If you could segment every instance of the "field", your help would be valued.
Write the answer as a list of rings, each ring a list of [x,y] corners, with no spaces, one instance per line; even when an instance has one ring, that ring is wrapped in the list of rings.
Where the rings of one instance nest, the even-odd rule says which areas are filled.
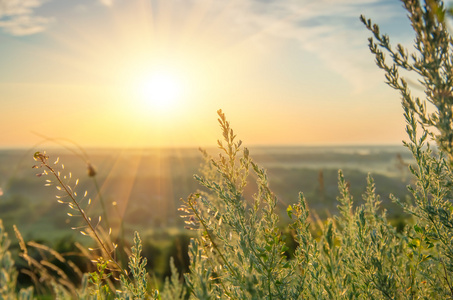
[[[410,180],[406,164],[411,162],[411,157],[407,150],[401,146],[344,146],[342,147],[259,147],[251,148],[251,154],[255,161],[268,170],[271,187],[279,199],[279,207],[283,212],[288,205],[295,202],[299,191],[305,193],[311,209],[323,218],[336,212],[338,190],[337,185],[338,169],[342,169],[356,199],[360,199],[365,188],[367,172],[371,172],[376,182],[377,193],[381,195],[384,207],[388,209],[390,217],[398,217],[400,209],[389,201],[390,192],[402,199],[407,195],[406,186]],[[180,198],[185,198],[200,187],[193,177],[198,171],[203,161],[201,153],[196,149],[103,150],[90,149],[88,153],[91,162],[95,167],[97,172],[96,179],[108,212],[109,221],[115,235],[119,234],[121,219],[124,223],[126,237],[131,237],[134,230],[150,235],[161,230],[183,231],[183,223],[179,217],[177,209],[181,204]],[[75,219],[67,216],[68,207],[58,203],[55,197],[58,191],[53,187],[44,187],[44,180],[35,176],[36,171],[30,167],[35,163],[32,158],[33,151],[20,149],[0,151],[0,175],[3,194],[0,198],[0,216],[9,232],[13,229],[11,225],[16,224],[26,240],[42,240],[52,242],[71,234],[76,240],[81,238],[79,234],[70,230]],[[86,190],[94,202],[88,211],[92,217],[103,216],[93,179],[87,175],[87,164],[73,153],[64,149],[50,149],[48,153],[52,162],[59,157],[60,162],[64,164],[67,171],[80,180],[79,190]],[[251,196],[254,191],[252,184],[246,192]],[[217,149],[209,149],[209,153],[215,155]]]
[[[51,149],[47,151],[51,162],[59,158],[59,163],[65,165],[66,177],[71,171],[72,183],[79,178],[78,191],[81,195],[86,189],[88,197],[92,197],[92,204],[86,208],[88,213],[93,219],[103,217],[101,225],[112,227],[112,240],[129,249],[132,243],[133,232],[138,231],[143,239],[143,253],[148,259],[147,267],[156,277],[159,282],[170,275],[169,258],[174,256],[175,264],[181,272],[187,272],[189,263],[188,250],[189,239],[193,232],[186,229],[177,209],[182,205],[181,198],[186,199],[189,194],[202,188],[193,177],[203,164],[203,157],[199,149],[98,150],[93,148],[87,151],[90,162],[98,173],[93,177],[88,176],[87,162],[76,153],[63,149]],[[411,162],[411,154],[402,146],[344,146],[340,147],[253,147],[250,151],[256,162],[268,170],[271,187],[279,199],[277,207],[283,227],[289,220],[285,210],[289,205],[295,203],[300,191],[304,193],[314,217],[318,217],[322,220],[337,213],[338,179],[338,169],[342,169],[354,197],[360,199],[365,190],[367,172],[371,172],[376,182],[377,192],[382,197],[383,207],[387,209],[390,220],[403,224],[401,217],[401,208],[389,200],[390,192],[403,200],[408,194],[406,186],[410,179],[406,164]],[[82,219],[68,216],[69,208],[57,202],[60,192],[53,186],[44,186],[46,180],[36,176],[37,170],[30,168],[36,163],[32,157],[34,151],[21,149],[0,150],[0,175],[3,193],[0,199],[0,216],[9,235],[14,236],[13,225],[17,226],[26,241],[36,241],[51,247],[62,253],[78,252],[75,241],[88,246],[94,245],[92,240],[71,229],[82,225]],[[247,202],[256,191],[256,183],[250,182],[245,192]],[[93,266],[87,261],[78,261],[81,270],[90,270]],[[17,256],[19,248],[15,239],[11,251]],[[21,275],[18,281],[27,284],[28,278]],[[208,153],[215,156],[218,149],[208,149]],[[124,253],[119,251],[119,259],[125,261]],[[101,200],[105,203],[106,213],[102,210]],[[100,190],[101,198],[97,194],[96,184]],[[292,251],[296,245],[289,242]],[[19,263],[19,268],[27,266]]]

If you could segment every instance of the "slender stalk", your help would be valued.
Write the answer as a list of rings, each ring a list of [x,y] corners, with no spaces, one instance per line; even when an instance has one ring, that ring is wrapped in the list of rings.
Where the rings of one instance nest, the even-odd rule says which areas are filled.
[[[99,199],[102,207],[104,218],[106,225],[107,229],[110,229],[110,225],[106,208],[103,197],[102,198],[102,193],[100,192],[100,188],[98,184],[97,180],[95,176],[93,176],[93,179],[97,193],[97,196]]]
[[[126,272],[113,257],[100,237],[96,231],[90,220],[83,209],[82,209],[77,201],[74,197],[73,193],[62,181],[60,177],[57,173],[47,162],[47,156],[37,152],[34,156],[35,160],[41,161],[42,165],[46,167],[55,177],[60,185],[71,199],[74,204],[77,208],[77,209],[81,214],[85,222],[93,233],[94,237],[108,257],[108,258],[118,269],[123,275],[127,276]]]
[[[31,132],[34,134],[44,139],[44,141],[48,141],[53,142],[63,147],[81,159],[87,164],[88,168],[88,176],[93,178],[94,184],[97,192],[97,196],[100,200],[103,212],[103,217],[105,221],[107,229],[110,229],[110,225],[106,208],[96,177],[97,172],[95,170],[89,159],[87,152],[80,145],[73,141],[69,139],[65,138],[53,138],[49,137],[37,132]],[[76,152],[73,148],[69,147],[63,142],[71,143],[75,147],[81,152]],[[33,148],[39,144],[38,142]]]

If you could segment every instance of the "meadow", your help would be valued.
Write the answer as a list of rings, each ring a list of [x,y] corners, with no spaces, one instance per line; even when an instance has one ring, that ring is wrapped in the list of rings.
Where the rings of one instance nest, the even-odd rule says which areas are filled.
[[[148,260],[147,269],[161,282],[171,274],[168,262],[172,256],[180,273],[187,272],[189,267],[187,251],[193,232],[187,230],[178,210],[190,193],[204,188],[193,177],[200,172],[203,164],[203,156],[199,149],[136,149],[130,150],[108,149],[86,149],[90,162],[96,169],[96,182],[88,175],[86,162],[75,146],[67,149],[50,144],[49,157],[58,158],[79,182],[79,187],[93,197],[93,203],[86,212],[93,216],[107,216],[113,239],[127,247],[131,246],[134,232],[138,231],[142,237],[143,254]],[[290,223],[285,210],[302,189],[305,193],[314,217],[324,222],[327,217],[337,214],[338,180],[338,169],[342,169],[350,184],[352,194],[359,199],[366,189],[367,172],[372,172],[379,188],[377,192],[383,197],[383,208],[388,211],[389,219],[403,227],[406,219],[401,208],[390,201],[390,192],[401,198],[409,196],[406,186],[410,183],[410,175],[406,165],[413,162],[410,152],[402,146],[291,146],[281,147],[252,147],[250,151],[258,163],[267,169],[271,180],[270,185],[279,199],[277,208],[282,230]],[[57,202],[55,188],[44,187],[43,179],[36,176],[36,170],[31,169],[33,151],[29,149],[10,149],[0,151],[0,176],[3,180],[3,194],[0,198],[0,218],[10,236],[14,236],[13,225],[17,226],[25,241],[36,241],[62,253],[81,251],[72,245],[77,242],[86,247],[93,247],[93,240],[69,228],[83,225],[82,220],[68,216],[68,207]],[[244,194],[250,200],[256,189],[251,182]],[[10,247],[18,262],[19,246],[17,241]],[[90,262],[78,260],[81,269],[90,270]],[[100,187],[101,196],[106,208],[105,214],[101,204],[96,185]],[[29,284],[29,279],[22,275],[20,280]],[[218,151],[214,148],[206,150],[213,155]],[[292,242],[288,244],[293,252],[296,245]]]
[[[361,21],[370,32],[369,48],[385,75],[385,82],[400,93],[407,136],[403,148],[378,146],[314,148],[306,147],[247,147],[236,134],[222,110],[217,111],[220,132],[216,150],[203,150],[201,160],[194,149],[164,149],[118,151],[109,149],[84,151],[80,148],[64,153],[56,149],[26,151],[12,150],[2,152],[2,183],[0,237],[0,295],[2,299],[28,299],[37,298],[78,299],[453,299],[453,98],[451,85],[453,81],[452,39],[445,19],[453,13],[437,0],[424,1],[405,0],[401,2],[407,11],[415,34],[415,53],[411,53],[401,45],[392,47],[388,36],[380,32],[379,26],[361,15]],[[418,78],[427,98],[423,100],[412,95],[410,86],[400,72],[413,72]],[[71,228],[78,235],[61,233],[61,228]],[[14,234],[19,244],[10,244]],[[83,238],[91,238],[92,242],[81,242]]]
[[[302,189],[305,193],[310,207],[323,219],[336,213],[336,199],[338,195],[337,178],[338,169],[342,169],[350,182],[353,196],[360,198],[365,190],[367,172],[373,174],[378,186],[378,193],[383,196],[384,206],[392,217],[396,217],[403,212],[388,199],[390,192],[403,199],[408,193],[406,187],[411,177],[405,164],[413,163],[413,159],[409,151],[401,146],[333,146],[303,147],[289,146],[287,147],[252,147],[250,150],[257,162],[268,170],[271,180],[270,184],[279,199],[279,205],[284,218],[286,208]],[[112,224],[112,229],[117,233],[119,219],[123,219],[126,229],[126,236],[131,237],[135,229],[143,234],[164,229],[182,230],[184,224],[177,211],[183,199],[201,187],[194,178],[203,164],[203,156],[198,149],[183,149],[120,150],[116,149],[95,149],[87,150],[91,162],[96,168],[96,175]],[[43,240],[51,244],[70,233],[77,239],[81,238],[75,232],[67,231],[71,219],[66,214],[68,208],[56,202],[54,189],[44,188],[42,180],[35,176],[36,171],[31,169],[33,151],[26,149],[0,150],[0,177],[2,181],[3,194],[0,199],[0,217],[11,233],[13,224],[17,225],[25,238]],[[95,197],[97,192],[94,182],[88,175],[86,162],[77,155],[63,148],[57,148],[47,152],[49,156],[56,159],[58,157],[79,181],[81,188],[87,190],[94,202],[93,215],[103,215],[102,208]],[[256,191],[251,189],[245,192],[250,196]],[[209,153],[215,154],[217,149],[207,149]]]

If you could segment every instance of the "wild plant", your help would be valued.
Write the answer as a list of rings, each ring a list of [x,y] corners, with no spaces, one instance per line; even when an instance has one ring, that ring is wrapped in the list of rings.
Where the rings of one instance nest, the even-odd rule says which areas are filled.
[[[67,214],[72,217],[77,216],[82,217],[84,224],[82,227],[73,227],[73,229],[79,230],[82,235],[91,235],[98,245],[101,252],[100,260],[101,264],[105,261],[111,269],[126,275],[125,271],[115,259],[113,255],[116,245],[112,243],[106,243],[102,237],[103,235],[100,226],[101,218],[100,216],[96,224],[92,220],[86,213],[84,206],[91,204],[91,199],[87,197],[87,191],[84,192],[83,196],[79,199],[77,199],[78,195],[76,188],[79,181],[77,178],[72,188],[68,181],[72,179],[72,174],[71,172],[67,175],[61,173],[64,169],[64,165],[61,163],[61,171],[56,169],[50,165],[48,161],[49,157],[44,153],[36,152],[34,155],[34,159],[40,163],[39,165],[34,165],[33,168],[43,168],[43,172],[38,174],[39,176],[52,174],[55,179],[54,183],[50,178],[46,180],[46,185],[49,186],[55,184],[56,190],[64,192],[60,195],[57,195],[58,202],[62,204],[67,204],[72,211],[76,212]],[[54,163],[54,165],[58,165],[59,161],[58,158]],[[70,199],[67,201],[64,199]]]
[[[223,113],[219,111],[219,122],[222,128],[225,143],[218,142],[222,153],[217,160],[210,161],[218,173],[212,176],[196,177],[201,184],[210,190],[213,194],[193,194],[185,202],[182,208],[187,219],[186,223],[194,229],[200,229],[202,235],[196,240],[192,241],[190,249],[192,274],[187,275],[186,279],[193,294],[200,298],[228,297],[237,299],[274,297],[284,299],[289,297],[285,287],[291,279],[292,271],[284,253],[287,249],[282,239],[278,225],[278,217],[275,212],[276,198],[269,188],[265,170],[260,168],[252,161],[246,148],[241,149],[241,141],[236,141],[236,137]],[[251,167],[257,177],[258,190],[252,203],[246,203],[243,194]]]
[[[36,148],[39,145],[45,142],[53,142],[67,150],[79,158],[85,163],[88,177],[92,179],[96,190],[96,195],[95,199],[99,199],[101,206],[102,212],[102,216],[104,220],[106,228],[110,228],[110,225],[107,207],[103,198],[99,184],[97,178],[98,173],[95,167],[92,163],[90,158],[87,152],[84,148],[74,141],[67,138],[53,138],[49,137],[37,132],[32,132],[36,135],[42,138],[44,140],[36,145],[32,148]],[[123,241],[125,236],[122,236]]]
[[[174,264],[174,259],[170,257],[171,276],[170,278],[166,278],[164,286],[160,295],[160,299],[168,299],[181,300],[186,299],[187,291],[186,287],[182,281],[179,273]]]
[[[17,293],[17,281],[18,273],[15,267],[15,263],[9,250],[9,246],[11,245],[11,242],[6,231],[3,226],[2,220],[0,220],[0,299],[9,300],[17,299],[24,300],[29,300],[33,299],[33,287],[23,288]]]
[[[378,26],[362,16],[361,20],[373,34],[374,38],[369,39],[370,50],[375,56],[378,67],[384,70],[387,84],[400,92],[407,126],[406,130],[409,140],[403,143],[412,153],[416,161],[416,167],[411,167],[410,171],[416,177],[416,185],[408,188],[413,196],[413,203],[401,203],[406,211],[414,217],[416,223],[409,235],[410,245],[413,250],[413,259],[418,272],[422,274],[424,284],[432,293],[453,297],[452,275],[453,267],[453,207],[451,201],[452,197],[453,131],[453,107],[452,82],[453,78],[452,59],[452,39],[446,22],[447,12],[442,1],[432,0],[423,2],[412,0],[404,0],[403,4],[408,13],[415,35],[415,52],[411,53],[400,44],[393,48],[387,35],[381,34]],[[412,96],[407,79],[400,75],[403,71],[416,77],[423,88],[425,99]],[[434,153],[431,141],[438,147],[439,154]],[[391,63],[387,62],[385,52],[390,56]],[[400,203],[399,199],[393,199]]]
[[[407,288],[405,273],[395,280],[389,279],[388,275],[394,273],[408,261],[400,256],[406,256],[407,243],[402,243],[395,229],[388,223],[384,212],[379,212],[379,198],[376,194],[373,179],[369,177],[367,190],[364,196],[365,204],[356,208],[343,175],[339,172],[340,206],[340,216],[327,221],[320,238],[316,239],[310,230],[309,213],[305,198],[301,192],[298,204],[288,206],[287,213],[293,222],[291,226],[298,246],[291,261],[284,255],[287,248],[281,232],[279,214],[276,210],[277,198],[271,191],[265,170],[253,162],[247,149],[241,146],[223,113],[219,111],[219,122],[222,129],[224,140],[217,143],[223,152],[217,159],[211,159],[204,169],[204,176],[196,176],[197,180],[210,192],[201,192],[191,195],[180,209],[184,214],[188,228],[199,231],[199,237],[191,241],[189,252],[191,260],[190,273],[184,275],[192,297],[202,299],[221,298],[244,299],[297,299],[314,298],[318,299],[359,298],[365,295],[374,298],[396,297]],[[247,199],[243,191],[249,182],[250,171],[256,182],[256,192],[252,199]]]
[[[17,276],[17,271],[14,265],[14,261],[9,250],[8,250],[11,242],[10,241],[7,234],[4,229],[2,221],[0,219],[0,299],[15,299],[16,292]]]
[[[387,221],[385,212],[380,206],[380,197],[376,195],[373,179],[369,176],[363,204],[359,206],[354,203],[344,176],[339,172],[339,216],[328,220],[319,239],[315,239],[309,231],[308,210],[302,193],[298,203],[288,207],[287,212],[294,221],[295,240],[300,243],[291,262],[283,255],[285,246],[278,229],[278,216],[275,211],[276,198],[269,188],[265,171],[253,162],[247,149],[241,147],[223,113],[218,112],[224,140],[218,143],[223,154],[210,161],[207,174],[196,179],[210,192],[193,194],[185,202],[183,208],[187,224],[201,234],[190,243],[191,273],[185,275],[193,298],[274,299],[314,298],[319,299],[354,298],[392,299],[437,298],[453,297],[452,273],[453,269],[453,209],[451,198],[453,154],[452,87],[453,74],[451,49],[452,41],[445,22],[446,11],[441,1],[424,1],[406,0],[402,3],[407,10],[416,35],[415,46],[416,53],[411,54],[399,44],[394,51],[387,36],[380,34],[379,27],[362,17],[362,21],[373,34],[377,42],[370,38],[370,51],[375,54],[377,65],[385,71],[387,83],[401,93],[407,132],[409,140],[404,143],[414,156],[417,165],[409,168],[415,179],[415,184],[408,187],[414,199],[407,204],[393,197],[413,218],[414,224],[400,233]],[[400,69],[416,74],[425,91],[426,101],[412,96],[406,79],[400,76]],[[256,181],[258,191],[251,201],[244,196],[244,189],[251,170]],[[390,54],[393,63],[388,65],[385,59],[384,51]],[[439,154],[434,153],[429,137],[436,143]]]
[[[115,258],[114,252],[117,246],[109,240],[109,234],[105,233],[100,225],[101,221],[101,216],[95,224],[87,214],[84,206],[90,205],[92,199],[87,199],[87,191],[79,198],[77,189],[78,178],[71,187],[72,173],[66,174],[62,173],[65,166],[61,164],[59,170],[49,164],[49,157],[44,153],[36,152],[33,158],[41,164],[33,166],[33,168],[42,168],[43,172],[38,174],[38,176],[47,175],[53,175],[54,181],[47,179],[46,184],[48,187],[54,184],[57,190],[62,191],[62,195],[57,195],[58,203],[67,204],[71,210],[76,212],[67,213],[70,216],[76,216],[81,217],[84,223],[81,227],[73,227],[72,229],[79,230],[82,235],[91,236],[98,245],[97,249],[89,248],[93,253],[98,249],[99,255],[94,261],[97,267],[97,271],[90,273],[88,282],[92,284],[90,291],[90,296],[94,296],[97,299],[112,298],[116,296],[121,299],[143,299],[148,296],[147,282],[146,259],[141,258],[141,241],[137,232],[134,239],[135,244],[132,250],[132,254],[129,258],[129,267],[133,278],[129,278],[129,273],[120,264]],[[115,291],[115,287],[110,278],[116,272],[120,273],[120,279],[123,291],[119,290]],[[68,294],[68,290],[60,283],[54,285],[55,294],[65,298]],[[57,166],[59,163],[58,158],[53,165]],[[157,297],[158,291],[153,294]],[[84,276],[82,280],[88,280]],[[27,252],[24,245],[24,252]],[[26,259],[31,260],[27,256]],[[90,257],[93,255],[86,255]]]
[[[141,257],[142,246],[139,234],[135,232],[134,242],[134,246],[132,248],[132,254],[129,259],[129,268],[133,278],[131,282],[123,273],[121,276],[121,283],[124,289],[130,296],[125,297],[124,299],[143,299],[147,298],[148,292],[148,278],[146,268],[147,259]],[[157,299],[159,294],[158,290],[153,290],[153,299]]]

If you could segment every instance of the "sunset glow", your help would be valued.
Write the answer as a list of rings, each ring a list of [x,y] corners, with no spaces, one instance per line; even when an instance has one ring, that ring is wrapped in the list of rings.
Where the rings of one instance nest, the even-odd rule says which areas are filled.
[[[383,85],[383,75],[377,70],[367,47],[368,31],[358,22],[359,15],[363,13],[380,24],[399,41],[410,41],[410,27],[398,2],[384,2],[318,1],[307,3],[290,0],[274,1],[167,1],[132,0],[128,1],[78,1],[35,0],[33,5],[10,13],[11,22],[0,22],[0,43],[2,47],[0,79],[0,93],[2,97],[3,128],[14,128],[2,134],[0,147],[29,147],[40,140],[32,133],[39,122],[39,130],[51,137],[67,137],[85,146],[104,147],[198,146],[215,144],[218,132],[216,111],[221,108],[231,121],[232,125],[248,144],[332,144],[399,143],[404,135],[399,97]]]

